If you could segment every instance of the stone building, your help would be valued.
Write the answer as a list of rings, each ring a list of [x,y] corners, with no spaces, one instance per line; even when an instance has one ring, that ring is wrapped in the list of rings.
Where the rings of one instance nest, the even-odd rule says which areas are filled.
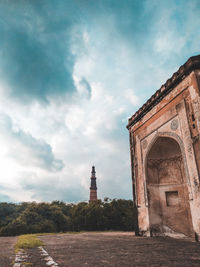
[[[129,119],[127,127],[130,134],[130,144],[132,173],[133,193],[134,202],[138,213],[138,233],[142,235],[160,235],[170,232],[175,232],[182,233],[188,236],[193,236],[198,240],[200,233],[200,55],[192,57],[174,73],[160,89]]]
[[[90,197],[89,202],[93,201],[97,201],[97,192],[96,179],[96,175],[95,166],[92,166],[91,178],[89,179],[91,179],[90,188]]]

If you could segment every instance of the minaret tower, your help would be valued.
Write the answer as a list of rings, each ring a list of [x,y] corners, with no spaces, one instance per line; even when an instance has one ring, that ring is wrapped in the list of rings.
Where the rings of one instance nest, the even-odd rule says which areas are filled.
[[[96,178],[95,174],[96,174],[95,170],[95,166],[92,166],[91,178],[90,193],[90,198],[89,202],[96,201],[97,201],[97,189],[96,182]]]

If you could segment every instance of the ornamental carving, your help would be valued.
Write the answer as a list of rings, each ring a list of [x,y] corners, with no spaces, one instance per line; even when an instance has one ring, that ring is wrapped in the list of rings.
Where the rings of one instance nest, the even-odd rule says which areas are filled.
[[[171,128],[173,131],[177,130],[178,126],[178,121],[179,120],[175,119],[173,120],[172,120],[171,124]]]
[[[142,143],[142,148],[145,149],[146,149],[148,144],[147,140],[144,140]]]

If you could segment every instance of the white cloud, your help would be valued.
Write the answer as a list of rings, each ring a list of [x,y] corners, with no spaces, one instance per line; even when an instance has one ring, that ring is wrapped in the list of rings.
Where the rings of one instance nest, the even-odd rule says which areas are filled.
[[[1,102],[6,104],[1,106],[1,112],[12,118],[12,122],[10,126],[11,136],[0,130],[2,137],[0,144],[2,148],[0,155],[2,162],[2,170],[4,177],[0,178],[0,183],[6,187],[1,191],[2,195],[7,195],[15,201],[48,200],[59,199],[68,201],[81,200],[87,200],[89,195],[89,187],[91,166],[95,165],[97,169],[99,194],[100,197],[104,197],[104,189],[110,197],[117,197],[118,193],[107,187],[106,177],[112,167],[113,158],[117,161],[123,157],[126,162],[129,156],[118,138],[112,138],[113,132],[117,135],[120,130],[118,123],[119,118],[126,117],[126,111],[121,107],[120,98],[117,98],[105,89],[104,85],[100,82],[91,82],[91,98],[79,97],[83,92],[77,91],[74,95],[73,102],[69,103],[52,101],[49,105],[45,107],[35,103],[28,107],[12,100],[7,98],[5,95],[1,95]],[[49,155],[45,151],[45,143],[50,145],[53,154],[56,159],[62,160],[65,167],[55,174],[46,168],[41,169],[43,156],[48,160]],[[19,137],[19,140],[15,138],[20,132],[26,140],[25,144]],[[17,191],[13,192],[11,185],[15,185]],[[109,163],[104,167],[105,159]],[[117,165],[115,172],[120,168]],[[11,111],[16,109],[16,113]],[[121,192],[121,197],[123,197],[123,192]],[[129,181],[129,175],[126,179]],[[131,194],[131,188],[129,194]]]
[[[169,31],[163,35],[163,33],[162,31],[155,41],[155,51],[164,55],[167,56],[171,53],[175,53],[173,52],[176,51],[177,48],[181,50],[184,46],[186,42],[185,38],[182,36],[177,36],[177,33],[175,32],[171,32]]]
[[[125,92],[125,96],[128,101],[135,106],[138,106],[139,104],[139,97],[136,95],[134,93],[132,89],[127,89]]]

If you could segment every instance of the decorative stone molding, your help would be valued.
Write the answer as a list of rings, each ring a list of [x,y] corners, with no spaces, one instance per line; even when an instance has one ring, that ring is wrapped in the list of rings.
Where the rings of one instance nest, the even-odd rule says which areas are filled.
[[[148,99],[146,103],[129,119],[127,127],[128,129],[137,122],[147,113],[156,105],[168,94],[172,91],[174,87],[178,84],[188,75],[194,70],[199,69],[200,67],[200,55],[196,56],[194,56],[188,59],[188,61],[180,67],[178,71],[174,73],[170,79],[168,79],[164,85],[162,85],[160,89],[156,91],[156,93],[152,95],[150,99]]]

